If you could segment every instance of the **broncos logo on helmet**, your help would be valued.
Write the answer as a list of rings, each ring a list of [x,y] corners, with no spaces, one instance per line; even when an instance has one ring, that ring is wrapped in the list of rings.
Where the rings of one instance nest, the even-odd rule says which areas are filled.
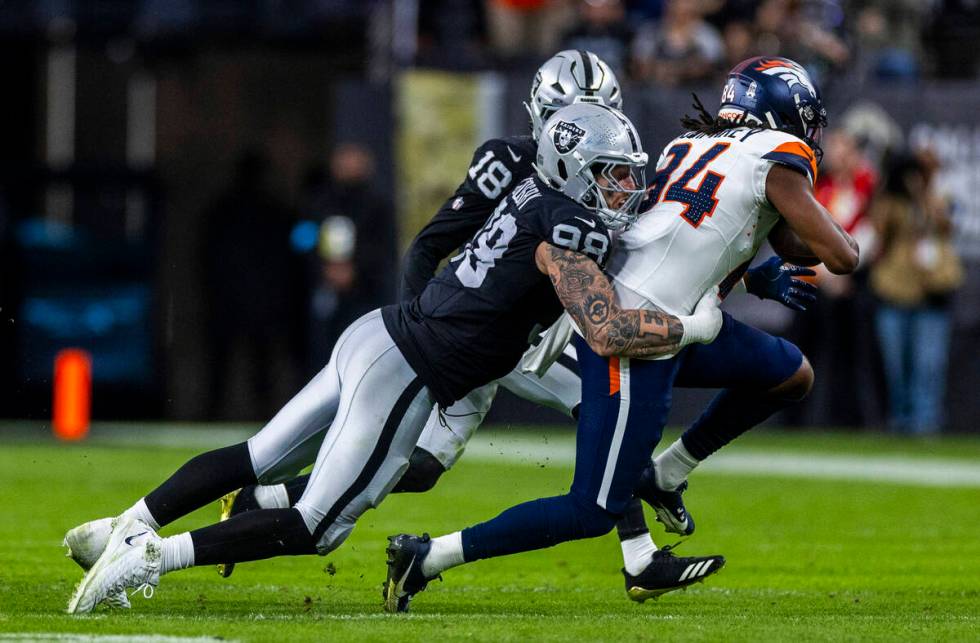
[[[801,67],[791,61],[783,59],[770,59],[762,62],[754,69],[768,75],[778,77],[785,81],[791,88],[795,85],[802,85],[808,92],[812,96],[817,96],[817,91],[815,86],[806,71]]]

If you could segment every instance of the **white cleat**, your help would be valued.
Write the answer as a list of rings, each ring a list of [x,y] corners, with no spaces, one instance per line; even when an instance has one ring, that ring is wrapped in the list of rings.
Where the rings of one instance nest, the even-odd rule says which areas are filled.
[[[87,522],[68,531],[63,539],[63,546],[67,547],[66,556],[75,561],[83,570],[87,571],[94,565],[105,549],[110,537],[116,518],[104,518]],[[104,602],[111,607],[129,609],[130,605],[126,592],[122,591],[107,597]]]
[[[67,608],[68,613],[88,613],[108,597],[131,588],[142,590],[147,598],[152,597],[153,589],[159,584],[159,572],[162,550],[162,540],[145,522],[132,518],[120,518],[114,528],[104,551],[76,588]]]

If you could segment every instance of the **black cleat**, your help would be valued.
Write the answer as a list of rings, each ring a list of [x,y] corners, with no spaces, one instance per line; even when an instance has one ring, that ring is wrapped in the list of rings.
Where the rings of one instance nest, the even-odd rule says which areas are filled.
[[[384,610],[391,613],[408,611],[410,601],[415,594],[424,590],[428,582],[434,578],[426,578],[422,571],[422,562],[431,548],[431,542],[428,534],[424,534],[420,537],[407,534],[388,536],[389,544],[386,550],[388,571],[383,591]]]
[[[649,466],[645,467],[636,488],[635,495],[639,497],[654,509],[657,520],[664,525],[665,531],[684,536],[692,535],[696,527],[693,518],[688,512],[684,504],[682,495],[687,488],[687,480],[671,492],[657,487],[653,461]]]
[[[631,600],[642,603],[650,598],[656,599],[663,594],[703,581],[706,577],[718,572],[725,565],[725,557],[718,555],[710,556],[678,557],[673,554],[670,546],[666,546],[653,554],[651,563],[637,576],[633,576],[624,570],[626,592]]]
[[[234,516],[247,511],[260,508],[255,498],[255,484],[226,494],[220,500],[220,505],[219,522],[223,522]],[[224,578],[230,577],[235,567],[235,563],[225,563],[216,565],[218,573]]]

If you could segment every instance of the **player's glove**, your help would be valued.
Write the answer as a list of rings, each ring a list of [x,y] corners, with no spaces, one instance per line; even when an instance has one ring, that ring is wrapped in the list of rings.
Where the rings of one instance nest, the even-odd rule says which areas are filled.
[[[695,307],[692,315],[678,316],[684,331],[678,347],[683,347],[693,343],[700,343],[707,344],[712,342],[720,332],[723,322],[723,317],[719,307],[719,287],[715,286],[704,293]]]
[[[780,256],[774,256],[755,268],[748,270],[745,277],[746,291],[762,299],[771,299],[797,311],[805,311],[808,305],[816,300],[816,286],[797,277],[804,276],[813,276],[817,273],[811,269],[786,263]]]

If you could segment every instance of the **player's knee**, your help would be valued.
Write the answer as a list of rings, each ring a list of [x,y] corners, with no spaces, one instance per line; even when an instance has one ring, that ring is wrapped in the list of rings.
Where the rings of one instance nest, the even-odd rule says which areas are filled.
[[[409,466],[405,473],[393,489],[395,493],[403,492],[416,493],[424,492],[433,488],[440,477],[446,470],[440,461],[432,454],[422,448],[415,448],[409,459]]]
[[[791,376],[769,391],[771,395],[794,402],[803,400],[809,393],[814,383],[814,372],[811,365],[804,355],[801,364],[795,372]]]
[[[590,538],[602,536],[612,531],[619,516],[608,511],[599,505],[592,499],[588,499],[572,494],[576,507],[582,538]]]

